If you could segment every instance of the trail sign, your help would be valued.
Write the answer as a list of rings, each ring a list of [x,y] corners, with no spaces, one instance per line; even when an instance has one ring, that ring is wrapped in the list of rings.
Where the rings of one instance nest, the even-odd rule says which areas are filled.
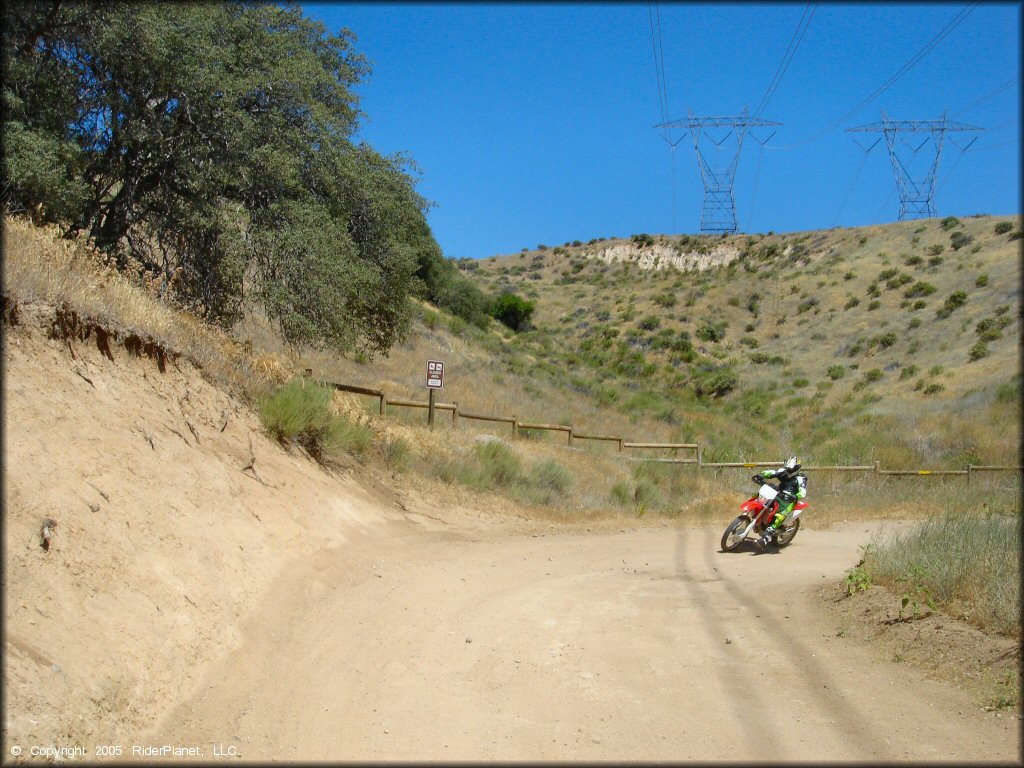
[[[444,362],[431,360],[427,362],[426,379],[426,387],[433,389],[443,387],[444,369]]]

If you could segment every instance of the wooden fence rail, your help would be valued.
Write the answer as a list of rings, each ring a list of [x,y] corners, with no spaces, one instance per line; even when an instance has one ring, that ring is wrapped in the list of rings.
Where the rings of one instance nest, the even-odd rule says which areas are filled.
[[[563,425],[520,422],[515,415],[509,417],[477,414],[460,411],[457,403],[434,403],[434,410],[452,411],[453,426],[460,418],[497,423],[511,424],[513,437],[518,437],[521,429],[566,432],[568,445],[572,447],[574,440],[590,440],[615,442],[620,452],[626,449],[692,450],[696,454],[691,458],[648,458],[626,457],[630,461],[676,464],[694,464],[700,469],[761,468],[774,468],[782,465],[782,461],[707,462],[703,460],[703,448],[697,443],[628,442],[622,436],[577,433],[571,425]],[[808,471],[869,472],[876,476],[920,476],[924,477],[965,476],[969,485],[973,472],[1024,471],[1024,465],[968,465],[966,469],[937,469],[893,470],[881,469],[877,461],[870,465],[808,465],[803,468]],[[382,390],[353,385],[324,381],[318,382],[339,390],[378,398],[380,416],[386,416],[386,406],[428,409],[430,403],[398,399],[390,400]],[[312,374],[307,368],[307,376]]]

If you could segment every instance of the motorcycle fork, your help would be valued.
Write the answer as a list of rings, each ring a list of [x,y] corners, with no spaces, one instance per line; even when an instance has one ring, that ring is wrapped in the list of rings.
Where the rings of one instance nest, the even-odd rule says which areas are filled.
[[[772,504],[767,505],[756,515],[753,518],[744,531],[743,536],[744,540],[758,525],[763,524],[763,520],[770,519],[776,510],[773,501]]]

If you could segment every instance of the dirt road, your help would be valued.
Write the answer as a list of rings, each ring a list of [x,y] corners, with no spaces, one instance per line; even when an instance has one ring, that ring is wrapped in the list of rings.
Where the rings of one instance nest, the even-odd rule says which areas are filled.
[[[1018,720],[986,713],[958,689],[926,679],[915,669],[882,658],[879,650],[837,637],[815,593],[820,583],[841,578],[868,536],[866,524],[849,524],[826,531],[803,530],[792,547],[778,554],[718,553],[719,530],[671,528],[602,532],[523,534],[493,529],[411,532],[329,550],[292,567],[245,629],[243,649],[217,665],[198,693],[154,726],[149,744],[199,745],[208,760],[213,749],[249,760],[751,760],[764,761],[1019,760]]]

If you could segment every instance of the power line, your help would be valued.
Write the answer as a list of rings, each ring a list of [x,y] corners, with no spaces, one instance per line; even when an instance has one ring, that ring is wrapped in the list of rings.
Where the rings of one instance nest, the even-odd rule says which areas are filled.
[[[653,52],[655,65],[660,107],[662,113],[663,123],[668,122],[667,93],[667,84],[664,71],[663,45],[659,51],[659,45],[662,41],[661,36],[660,7],[658,10],[657,37],[655,33],[655,26],[653,4],[649,1],[649,17]],[[667,142],[669,136],[665,128],[663,134]]]
[[[843,123],[884,92],[890,88],[955,29],[959,24],[963,22],[979,3],[979,0],[973,0],[954,17],[927,43],[898,70],[870,95],[830,125],[807,139],[792,145],[777,147],[772,148],[777,150],[799,148],[815,141]]]
[[[754,112],[755,117],[759,116],[769,103],[796,53],[817,7],[817,3],[808,2],[794,31],[789,44],[765,93]],[[808,10],[811,11],[808,17]],[[803,22],[806,17],[806,24]]]
[[[756,201],[759,184],[759,180],[764,148],[764,143],[761,143],[758,157],[753,190],[747,222],[747,232],[752,231],[752,224],[755,201]]]
[[[971,104],[954,114],[953,117],[957,117],[969,111],[975,107],[1003,92],[1019,80],[1019,76],[1015,76],[1008,81],[991,92],[981,97]]]
[[[849,186],[846,191],[840,205],[833,222],[833,227],[838,226],[842,213],[846,206],[850,196],[861,174],[866,162],[869,153],[881,139],[879,139],[869,149],[865,151],[857,168]]]

